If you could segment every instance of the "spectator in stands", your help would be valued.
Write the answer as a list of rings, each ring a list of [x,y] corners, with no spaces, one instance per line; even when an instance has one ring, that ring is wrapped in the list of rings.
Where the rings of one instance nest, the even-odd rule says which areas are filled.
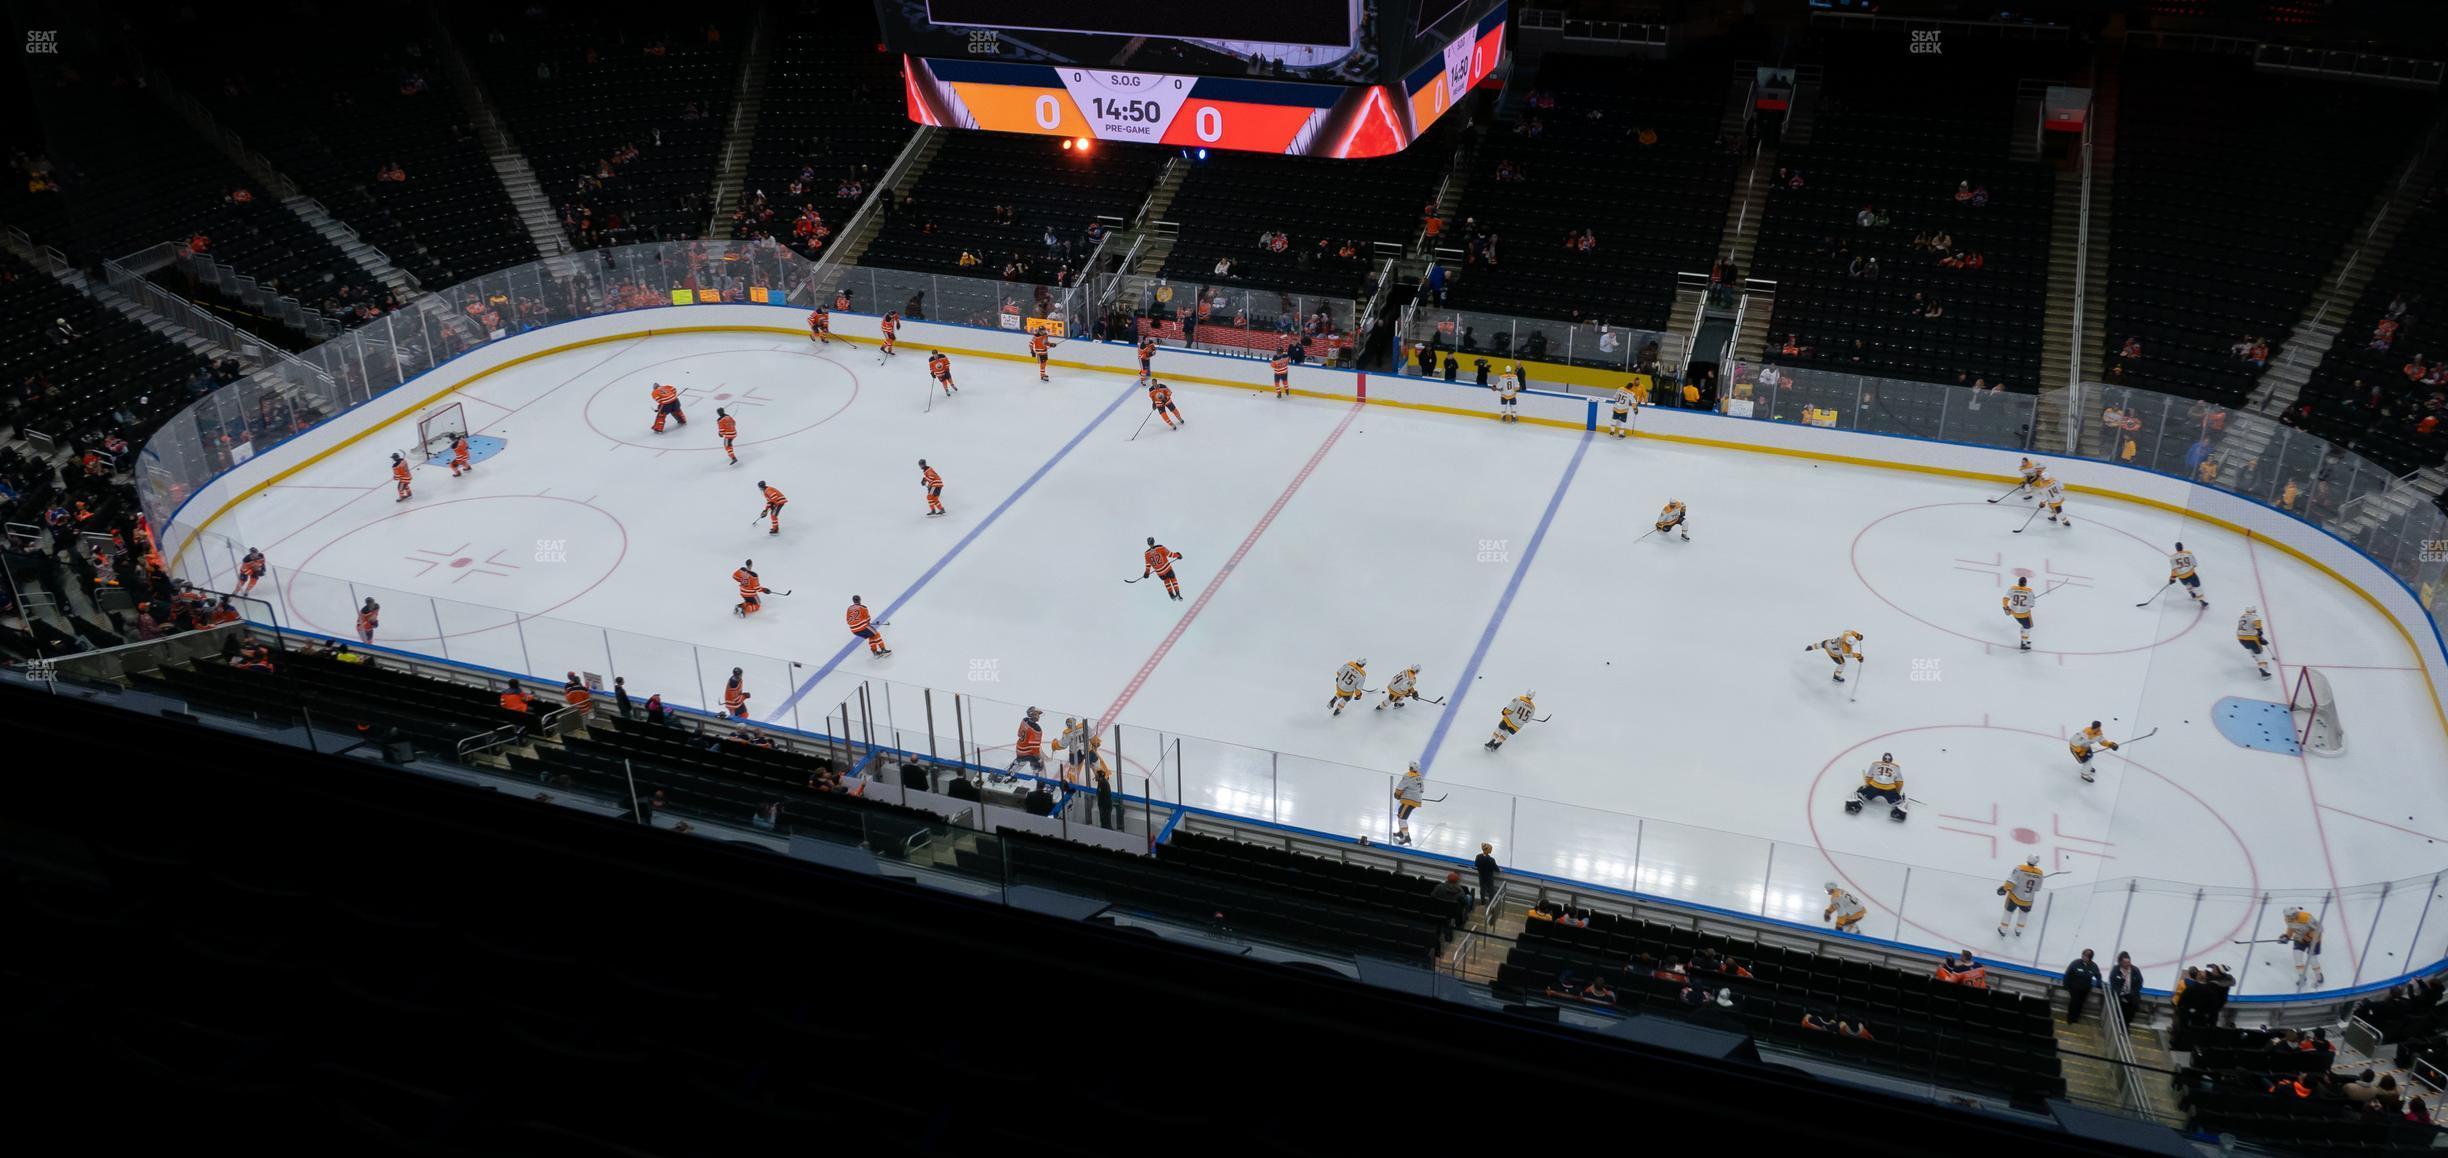
[[[2094,959],[2094,951],[2087,948],[2082,950],[2078,958],[2069,963],[2062,977],[2068,993],[2065,1020],[2068,1025],[2078,1023],[2092,991],[2100,985],[2101,975]]]
[[[1960,951],[1957,956],[1942,963],[1935,974],[1938,979],[1978,989],[1986,989],[1986,968],[1975,960],[1969,948]]]
[[[647,724],[660,726],[668,723],[668,717],[659,693],[650,696],[644,707],[644,720]]]
[[[758,806],[750,818],[751,825],[756,829],[770,831],[777,827],[779,803],[770,801]]]
[[[1452,919],[1458,922],[1468,911],[1468,894],[1461,884],[1459,871],[1450,870],[1441,881],[1431,889],[1431,899],[1447,910]]]
[[[2433,1119],[2424,1097],[2416,1096],[2409,1100],[2403,1117],[2408,1121],[2424,1125],[2433,1125]]]
[[[511,680],[506,689],[499,695],[499,706],[506,711],[522,714],[527,713],[534,698],[525,691],[519,681]]]
[[[632,719],[634,714],[632,702],[625,687],[625,677],[615,676],[613,690],[616,710],[623,720]]]
[[[54,346],[64,347],[74,342],[82,336],[80,331],[69,323],[64,317],[56,317],[46,333]]]
[[[2359,1073],[2339,1083],[2338,1092],[2346,1101],[2361,1106],[2369,1105],[2377,1099],[2381,1089],[2375,1082],[2375,1072],[2369,1068],[2364,1068]]]
[[[956,776],[946,790],[946,794],[956,799],[973,802],[982,801],[982,794],[976,783],[969,779],[965,771]]]
[[[2129,1026],[2135,1023],[2143,982],[2142,971],[2132,963],[2128,952],[2119,951],[2115,965],[2108,975],[2108,987],[2112,996],[2119,1004],[2123,1018]]]
[[[1035,816],[1051,816],[1054,809],[1054,798],[1046,783],[1041,780],[1033,782],[1025,797],[1025,808],[1028,813]]]
[[[564,693],[565,706],[583,709],[591,703],[591,691],[575,671],[566,673]]]
[[[1865,204],[1855,216],[1857,226],[1863,228],[1869,228],[1873,226],[1879,217],[1872,205]]]

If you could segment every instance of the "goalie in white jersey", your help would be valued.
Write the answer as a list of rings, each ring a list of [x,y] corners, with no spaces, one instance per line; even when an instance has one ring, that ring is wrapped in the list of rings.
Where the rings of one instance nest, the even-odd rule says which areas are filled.
[[[1334,678],[1333,698],[1330,703],[1332,714],[1339,716],[1344,708],[1362,694],[1366,680],[1365,659],[1356,659],[1343,665]]]
[[[1398,709],[1417,697],[1416,679],[1420,669],[1419,665],[1413,664],[1390,679],[1383,691],[1383,698],[1375,709],[1381,711],[1390,706]]]
[[[1673,529],[1683,541],[1690,541],[1688,532],[1689,514],[1687,506],[1678,499],[1670,499],[1661,511],[1655,522],[1652,533],[1661,533]]]
[[[2319,920],[2308,910],[2298,906],[2289,909],[2284,915],[2285,927],[2281,940],[2292,946],[2295,961],[2296,983],[2299,988],[2304,984],[2308,967],[2311,982],[2316,985],[2326,984],[2320,967],[2321,927]]]
[[[1500,420],[1507,422],[1518,421],[1518,398],[1521,388],[1519,380],[1513,368],[1509,367],[1501,377],[1496,388],[1500,410]]]
[[[1525,691],[1502,710],[1497,728],[1483,747],[1490,751],[1496,751],[1512,736],[1533,721],[1535,715],[1534,692]]]
[[[2040,861],[2038,855],[2032,855],[2021,865],[2015,867],[1997,890],[1998,895],[2005,898],[2004,906],[2005,912],[1998,927],[1998,934],[2002,937],[2006,935],[2010,920],[2017,938],[2021,936],[2044,877],[2039,865]]]
[[[1882,753],[1879,759],[1868,767],[1854,798],[1843,802],[1847,815],[1859,814],[1866,804],[1873,801],[1882,801],[1890,805],[1889,818],[1899,822],[1907,819],[1906,798],[1900,767],[1891,753]]]

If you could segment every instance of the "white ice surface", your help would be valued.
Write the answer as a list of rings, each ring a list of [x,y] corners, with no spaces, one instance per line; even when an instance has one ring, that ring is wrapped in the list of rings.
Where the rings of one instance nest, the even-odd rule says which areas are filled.
[[[869,346],[818,351],[785,339],[666,335],[567,351],[488,377],[458,394],[476,427],[509,445],[465,480],[422,467],[411,502],[393,503],[384,457],[413,443],[414,416],[246,501],[215,523],[201,556],[226,578],[230,548],[264,547],[282,621],[345,636],[365,595],[385,606],[377,643],[545,677],[587,670],[692,707],[716,700],[730,667],[743,667],[758,717],[817,729],[865,684],[879,738],[942,751],[961,738],[1001,763],[1023,705],[1120,723],[1112,743],[1153,795],[1339,835],[1389,839],[1391,778],[1447,728],[1428,765],[1430,804],[1410,825],[1420,848],[1467,858],[1486,840],[1512,868],[1815,924],[1832,878],[1872,905],[1869,934],[2056,967],[2082,947],[2132,950],[2158,988],[2178,963],[2253,961],[2250,992],[2293,987],[2279,947],[2230,943],[2274,934],[2280,909],[2298,901],[2325,915],[2329,985],[2391,977],[2440,957],[2448,908],[2413,942],[2429,890],[2376,886],[2448,868],[2448,748],[2402,637],[2369,606],[2295,559],[2167,511],[2076,497],[2071,530],[2023,522],[2029,505],[1967,480],[1542,428],[1205,386],[1181,388],[1184,430],[1154,424],[1126,377],[1075,371],[1041,385],[1021,363],[962,359],[957,397],[929,399],[921,348],[881,365]],[[2221,696],[2281,700],[2299,663],[2324,666],[2341,702],[2349,753],[2327,760],[2237,748],[2207,722]],[[1328,714],[1332,672],[1364,656],[1373,688],[1412,662],[1435,705]],[[1841,811],[1865,764],[1885,750],[1901,760],[1917,805],[1909,822]],[[2000,940],[1995,884],[2028,854],[2055,872],[2024,936]],[[2159,732],[2079,782],[2061,735],[2096,717],[2113,737]],[[2143,610],[2177,538],[2200,554],[2210,611],[2169,595]],[[2020,653],[1997,599],[2016,568],[2045,588],[2031,653]],[[1804,645],[1848,628],[1866,632],[1867,677],[1842,686]],[[2261,681],[2230,630],[2246,603],[2267,616],[2285,679]],[[854,592],[891,618],[889,658],[849,650],[841,613]],[[1529,688],[1549,715],[1494,754],[1481,749],[1504,701]],[[1149,535],[1184,553],[1185,603],[1136,578]],[[731,570],[750,557],[780,597],[752,620],[734,617]],[[647,390],[658,379],[686,389],[691,425],[652,435]],[[1668,497],[1691,504],[1692,541],[1640,535]],[[761,478],[790,494],[781,536],[754,521]],[[742,465],[726,466],[713,431],[717,404],[740,416]],[[949,516],[925,518],[918,458],[944,473]]]

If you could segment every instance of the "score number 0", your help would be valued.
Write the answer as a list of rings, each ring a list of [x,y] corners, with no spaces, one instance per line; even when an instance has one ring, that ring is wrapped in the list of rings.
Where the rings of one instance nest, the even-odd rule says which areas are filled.
[[[1200,140],[1212,144],[1220,141],[1225,133],[1221,111],[1213,106],[1201,106],[1194,115],[1194,131]],[[1033,111],[1036,122],[1041,128],[1051,131],[1059,129],[1062,118],[1062,107],[1054,96],[1047,94],[1036,97]]]

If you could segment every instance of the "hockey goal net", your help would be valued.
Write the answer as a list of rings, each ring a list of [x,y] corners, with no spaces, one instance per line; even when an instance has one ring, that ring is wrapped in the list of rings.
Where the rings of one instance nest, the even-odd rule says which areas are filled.
[[[454,439],[468,431],[462,407],[459,403],[453,402],[428,412],[418,420],[418,433],[422,458],[427,461],[447,457]]]
[[[2342,754],[2345,749],[2344,735],[2334,694],[2327,676],[2315,668],[2300,668],[2294,683],[2289,704],[2299,742],[2306,752],[2330,756]]]

